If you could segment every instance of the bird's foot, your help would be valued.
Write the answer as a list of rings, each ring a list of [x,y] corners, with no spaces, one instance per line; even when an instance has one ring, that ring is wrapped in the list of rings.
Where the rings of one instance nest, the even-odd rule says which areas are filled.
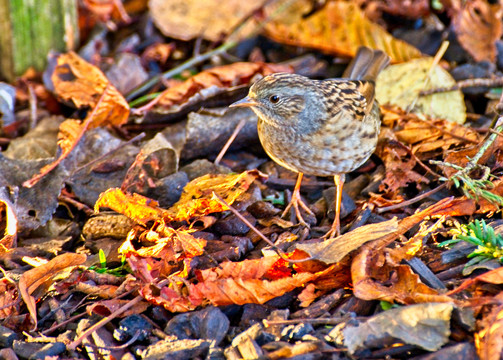
[[[281,217],[286,217],[289,213],[292,207],[294,208],[295,214],[299,224],[308,228],[311,226],[307,223],[306,223],[301,213],[299,206],[308,214],[314,217],[316,216],[309,208],[302,200],[300,195],[300,191],[294,189],[291,200],[283,212]]]
[[[331,228],[322,238],[327,240],[328,239],[336,238],[337,237],[340,235],[340,223],[339,218],[337,215],[336,218],[335,218]]]

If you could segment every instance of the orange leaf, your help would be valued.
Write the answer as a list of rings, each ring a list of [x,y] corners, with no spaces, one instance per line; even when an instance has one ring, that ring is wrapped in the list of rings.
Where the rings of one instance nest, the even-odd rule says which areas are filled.
[[[481,360],[497,360],[501,359],[501,355],[503,348],[503,306],[501,305],[494,308],[489,314],[485,314],[484,318],[479,323],[479,331],[475,335],[475,343],[477,350],[477,352]]]
[[[482,274],[474,278],[468,279],[464,281],[461,285],[447,293],[450,295],[457,293],[470,287],[476,283],[481,281],[493,284],[499,284],[497,285],[503,284],[503,267],[500,267]]]
[[[68,267],[80,265],[86,261],[87,255],[70,253],[65,253],[54,258],[45,264],[27,271],[22,275],[19,281],[19,290],[23,299],[26,304],[34,325],[32,330],[35,330],[37,326],[37,317],[35,299],[31,294],[41,285],[54,275]]]
[[[242,194],[246,191],[254,180],[258,178],[259,174],[256,170],[246,171],[240,174],[219,175],[209,174],[195,179],[186,185],[179,201],[167,210],[165,217],[167,221],[184,221],[194,217],[203,216],[216,212],[221,212],[228,209],[213,195],[213,191],[222,198],[230,205]]]
[[[354,56],[358,48],[363,45],[385,51],[391,57],[393,62],[401,62],[422,56],[420,51],[403,41],[396,39],[380,26],[369,21],[355,2],[345,1],[330,1],[320,10],[306,18],[302,15],[309,13],[312,7],[312,2],[308,0],[300,0],[295,2],[282,12],[282,16],[274,18],[266,25],[266,35],[276,41],[292,45],[315,48],[331,54],[350,56]],[[272,16],[287,0],[275,2],[266,8],[266,16]]]
[[[495,62],[497,52],[496,43],[500,38],[502,34],[502,25],[501,21],[502,11],[502,7],[500,3],[491,4],[486,0],[482,0],[460,1],[453,1],[456,13],[453,18],[452,22],[454,30],[460,43],[473,57],[477,62],[485,60]]]
[[[117,212],[127,216],[131,219],[141,224],[145,224],[149,221],[154,220],[160,220],[165,211],[158,207],[158,203],[156,201],[138,194],[126,194],[121,189],[113,188],[101,193],[95,205],[95,212],[99,212],[100,208],[105,207],[109,208]]]
[[[59,55],[56,59],[55,68],[51,75],[51,80],[54,88],[54,92],[57,96],[66,101],[71,101],[78,108],[89,108],[94,109],[100,100],[101,104],[88,128],[93,128],[108,125],[121,125],[127,121],[129,114],[129,106],[124,98],[99,69],[85,61],[72,51],[68,53]]]
[[[55,59],[51,59],[52,64],[48,67],[54,66],[53,71],[50,75],[54,93],[63,100],[73,102],[77,108],[90,108],[86,118],[82,123],[76,120],[68,120],[62,123],[58,135],[58,144],[62,150],[61,155],[53,162],[43,167],[38,174],[23,183],[24,187],[31,187],[66,158],[75,147],[88,129],[109,125],[121,125],[127,121],[129,114],[129,106],[124,98],[99,69],[85,61],[72,51],[68,53],[60,55]]]
[[[291,66],[260,63],[239,62],[227,65],[215,67],[201,72],[197,74],[180,84],[171,87],[166,90],[153,101],[137,111],[142,111],[150,109],[154,105],[156,105],[156,111],[160,111],[164,112],[170,109],[178,112],[182,108],[208,98],[215,95],[223,90],[227,90],[235,87],[248,85],[251,82],[270,74],[277,72],[292,72]]]

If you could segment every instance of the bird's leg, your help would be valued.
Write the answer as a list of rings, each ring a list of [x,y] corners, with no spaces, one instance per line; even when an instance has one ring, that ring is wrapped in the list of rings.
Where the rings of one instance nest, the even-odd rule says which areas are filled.
[[[300,193],[300,188],[303,176],[303,173],[299,173],[295,187],[292,194],[291,200],[283,212],[282,217],[286,216],[293,205],[298,221],[301,225],[309,227],[309,226],[304,220],[300,212],[299,205],[310,215],[315,216],[314,214],[304,202],[302,201]]]
[[[340,215],[342,196],[342,191],[345,178],[344,174],[340,175],[334,175],[334,181],[336,189],[335,200],[335,217],[331,229],[324,237],[328,239],[340,235]]]

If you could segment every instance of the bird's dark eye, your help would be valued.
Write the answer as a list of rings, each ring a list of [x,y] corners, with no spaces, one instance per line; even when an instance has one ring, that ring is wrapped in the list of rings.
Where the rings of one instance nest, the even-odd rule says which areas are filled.
[[[280,100],[280,97],[277,95],[271,95],[269,99],[271,103],[275,104],[276,103]]]

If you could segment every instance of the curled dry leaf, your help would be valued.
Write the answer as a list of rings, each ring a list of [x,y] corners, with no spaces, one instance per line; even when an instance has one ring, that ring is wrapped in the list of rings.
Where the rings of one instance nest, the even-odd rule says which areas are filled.
[[[163,115],[174,113],[179,113],[185,109],[195,110],[193,108],[196,104],[227,91],[246,86],[267,75],[278,72],[292,72],[292,68],[286,65],[261,63],[240,62],[216,67],[200,72],[182,83],[171,87],[166,90],[153,101],[137,111],[141,112],[149,110],[154,106],[151,112],[156,114]]]
[[[460,43],[467,52],[471,54],[476,61],[480,61],[487,60],[494,63],[497,54],[496,43],[501,37],[503,31],[501,19],[503,13],[501,2],[490,2],[486,0],[478,0],[466,1],[454,0],[452,3],[454,11],[452,22],[453,28]]]
[[[448,293],[450,295],[457,293],[466,289],[472,286],[478,282],[483,282],[500,285],[503,284],[503,267],[500,267],[493,270],[484,273],[478,276],[466,280],[459,286]]]
[[[71,102],[78,108],[89,108],[86,119],[82,122],[70,119],[63,122],[60,126],[60,130],[58,134],[58,144],[62,151],[61,155],[53,162],[43,167],[38,174],[22,184],[26,187],[32,187],[44,176],[51,171],[66,158],[82,138],[85,132],[90,129],[102,126],[115,125],[122,125],[127,121],[129,114],[129,106],[124,98],[99,69],[85,61],[72,51],[50,59],[50,64],[47,71],[51,82],[48,86],[52,88],[53,92],[64,101]]]
[[[155,245],[135,249],[132,243],[132,238],[128,237],[118,250],[122,254],[128,257],[132,255],[147,257],[161,258],[167,261],[178,261],[181,255],[184,257],[192,257],[202,255],[206,244],[206,240],[194,237],[191,233],[193,230],[174,229],[164,225],[162,221],[157,227],[141,235],[141,237],[146,238],[149,242],[153,242]]]
[[[72,51],[50,59],[51,64],[49,65],[48,70],[51,81],[50,87],[57,97],[64,101],[73,103],[75,107],[95,109],[96,105],[100,102],[100,106],[88,127],[91,128],[109,125],[120,125],[126,122],[129,115],[129,106],[124,98],[97,67],[87,62]]]
[[[3,252],[17,246],[16,245],[18,226],[18,221],[15,212],[15,208],[6,192],[6,188],[2,187],[0,190],[0,213],[6,214],[2,218],[6,223],[1,225],[5,230],[2,238],[0,238],[0,252]]]
[[[354,56],[359,46],[367,46],[385,51],[391,57],[393,62],[400,62],[423,56],[420,51],[403,41],[396,39],[380,26],[369,21],[355,2],[347,1],[330,1],[320,10],[304,19],[304,15],[309,13],[312,8],[312,1],[306,0],[299,0],[281,11],[281,15],[271,20],[265,27],[266,35],[277,42],[318,49],[331,54],[349,56]],[[280,0],[265,8],[265,16],[270,16],[284,6],[288,0]]]
[[[407,304],[422,302],[452,302],[453,299],[445,295],[440,295],[434,290],[423,284],[417,275],[413,273],[408,265],[396,265],[398,261],[395,256],[389,257],[385,256],[383,251],[377,251],[382,249],[395,239],[423,220],[426,216],[436,216],[440,213],[447,214],[452,205],[452,199],[445,199],[400,221],[396,232],[390,235],[363,245],[360,251],[354,258],[351,265],[351,271],[355,296],[365,300],[385,300],[391,302],[396,301]]]
[[[383,237],[398,230],[398,222],[396,218],[387,221],[375,224],[364,225],[354,230],[337,237],[320,243],[298,244],[296,248],[305,252],[315,259],[323,262],[327,264],[331,264],[339,262],[349,253],[359,248],[365,243]]]
[[[43,284],[53,276],[59,272],[69,267],[83,264],[86,260],[87,256],[83,254],[65,253],[54,258],[47,263],[25,272],[21,277],[19,281],[19,290],[23,299],[27,306],[33,325],[33,329],[36,329],[37,325],[37,316],[35,298],[31,295],[39,286]]]

